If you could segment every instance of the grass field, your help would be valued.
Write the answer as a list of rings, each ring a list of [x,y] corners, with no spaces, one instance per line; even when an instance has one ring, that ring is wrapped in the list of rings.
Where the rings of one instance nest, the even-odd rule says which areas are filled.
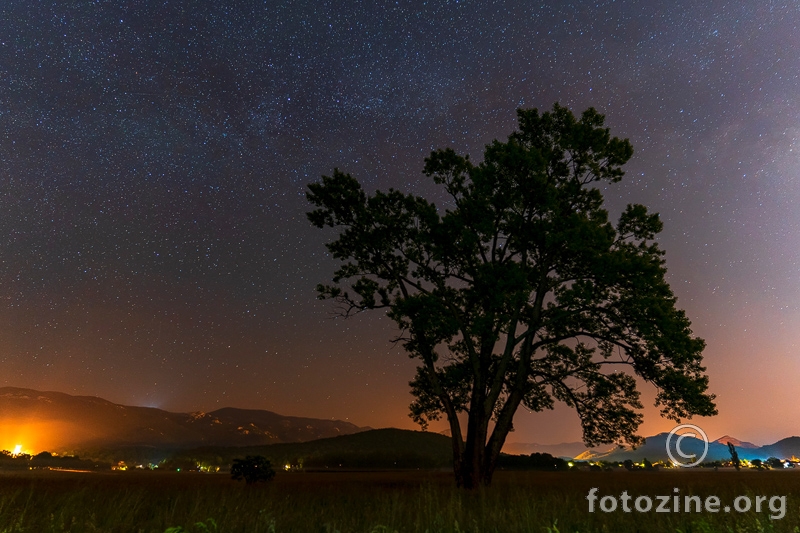
[[[219,474],[134,472],[114,473],[26,472],[0,474],[0,533],[85,532],[328,532],[606,532],[647,531],[716,532],[800,532],[800,471],[727,472],[699,471],[633,472],[499,472],[491,488],[473,493],[456,490],[447,472],[279,473],[269,485],[245,486]],[[785,496],[785,517],[775,521],[765,503],[762,512],[670,513],[616,511],[604,513],[598,507],[590,514],[586,497],[591,487],[598,487],[598,496],[615,495],[618,500],[625,489],[631,497],[673,495],[675,487],[683,495],[718,496],[723,505],[731,505],[737,496]]]

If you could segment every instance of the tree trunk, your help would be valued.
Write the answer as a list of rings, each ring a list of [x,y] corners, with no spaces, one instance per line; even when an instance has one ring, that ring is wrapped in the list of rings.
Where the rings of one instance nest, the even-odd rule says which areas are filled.
[[[513,392],[495,423],[491,438],[487,439],[490,419],[478,411],[471,412],[467,427],[466,443],[463,448],[456,446],[454,441],[454,470],[456,481],[458,487],[470,490],[491,484],[498,458],[508,434],[512,428],[513,416],[521,402],[522,394]]]
[[[477,440],[468,435],[464,453],[454,457],[454,471],[457,486],[469,490],[476,489],[482,486],[490,486],[499,454],[499,450],[494,450],[485,444],[485,439]]]
[[[463,451],[458,458],[454,457],[454,468],[457,486],[466,489],[475,489],[483,485],[486,478],[485,465],[486,441],[489,419],[482,414],[479,403],[469,414],[466,439]]]
[[[460,460],[454,462],[454,470],[457,487],[469,490],[476,489],[484,484],[485,473],[483,471],[483,461],[481,461],[473,454],[465,454],[460,457]]]

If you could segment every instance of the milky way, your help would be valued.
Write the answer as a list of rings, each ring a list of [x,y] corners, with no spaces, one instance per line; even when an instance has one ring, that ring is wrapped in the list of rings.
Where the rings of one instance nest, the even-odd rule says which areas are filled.
[[[369,189],[394,187],[441,200],[441,192],[420,173],[425,155],[446,145],[479,160],[484,145],[513,131],[517,107],[550,108],[556,100],[578,112],[591,105],[606,115],[613,134],[630,139],[636,151],[623,182],[604,189],[612,214],[628,202],[639,202],[662,214],[670,282],[699,335],[707,339],[706,362],[721,416],[703,422],[709,430],[760,442],[798,433],[784,409],[797,403],[800,278],[800,108],[797,97],[800,66],[800,4],[772,2],[724,3],[611,1],[594,3],[462,2],[217,2],[93,1],[50,2],[6,0],[0,12],[0,384],[103,396],[113,401],[185,411],[232,405],[310,416],[346,418],[361,425],[413,427],[406,416],[413,363],[391,342],[392,325],[378,314],[345,321],[330,318],[331,304],[315,300],[314,285],[327,281],[335,265],[323,247],[330,237],[306,222],[305,186],[338,167],[354,175]],[[520,416],[514,440],[578,440],[578,423],[562,413]],[[648,410],[644,433],[670,427]]]

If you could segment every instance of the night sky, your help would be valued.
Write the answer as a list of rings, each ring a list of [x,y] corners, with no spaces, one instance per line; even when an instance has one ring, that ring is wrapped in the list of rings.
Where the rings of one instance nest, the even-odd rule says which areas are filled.
[[[378,311],[346,320],[332,318],[333,303],[316,301],[315,284],[328,281],[335,266],[323,245],[334,236],[307,223],[306,185],[339,166],[372,190],[393,187],[441,201],[442,193],[421,174],[424,158],[434,149],[448,146],[479,161],[484,145],[514,131],[518,106],[549,109],[556,101],[578,113],[591,105],[606,115],[612,134],[631,140],[635,153],[622,183],[603,187],[612,216],[628,202],[643,203],[662,215],[669,280],[697,335],[707,339],[706,361],[720,414],[712,419],[693,419],[714,439],[725,433],[763,445],[800,432],[797,416],[800,317],[800,2],[636,1],[577,2],[477,1],[380,2],[72,1],[4,0],[0,6],[0,384],[99,396],[115,402],[181,411],[211,410],[225,406],[267,409],[290,415],[346,419],[359,425],[415,428],[407,415],[414,364],[391,340],[394,325]],[[577,418],[560,409],[553,413],[519,414],[510,441],[553,443],[581,439]],[[642,435],[671,429],[649,405]]]

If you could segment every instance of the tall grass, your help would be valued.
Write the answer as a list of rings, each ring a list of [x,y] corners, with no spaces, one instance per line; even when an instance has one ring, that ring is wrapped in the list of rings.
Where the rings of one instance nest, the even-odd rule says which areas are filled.
[[[280,473],[272,483],[253,487],[231,481],[224,475],[177,473],[119,473],[87,474],[34,471],[16,474],[0,474],[0,533],[83,532],[211,533],[228,532],[422,533],[447,532],[605,532],[648,531],[693,532],[795,532],[800,524],[800,472],[599,472],[521,473],[499,472],[491,488],[468,493],[456,489],[448,473],[418,472],[326,473]],[[591,487],[599,487],[599,494],[619,496],[624,489],[632,496],[671,495],[676,486],[682,494],[716,495],[729,504],[737,496],[786,496],[786,517],[771,521],[769,511],[758,513],[637,513],[588,511],[586,496]]]

